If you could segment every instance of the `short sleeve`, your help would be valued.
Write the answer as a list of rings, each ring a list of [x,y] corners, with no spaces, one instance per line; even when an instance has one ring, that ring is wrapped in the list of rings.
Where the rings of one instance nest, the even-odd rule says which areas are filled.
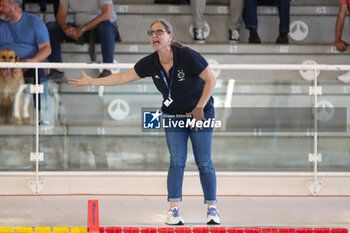
[[[348,0],[339,0],[339,4],[348,4]]]
[[[143,58],[137,62],[134,66],[134,68],[139,77],[143,78],[147,77],[152,76],[151,71],[152,70],[151,68],[153,65],[152,58],[152,54]]]
[[[186,59],[186,63],[190,66],[192,71],[195,75],[199,75],[208,65],[208,62],[203,58],[201,54],[191,49],[186,47],[183,51]]]
[[[46,26],[42,20],[41,19],[37,19],[35,23],[35,40],[37,45],[39,45],[46,42],[50,42],[50,39],[48,31]]]

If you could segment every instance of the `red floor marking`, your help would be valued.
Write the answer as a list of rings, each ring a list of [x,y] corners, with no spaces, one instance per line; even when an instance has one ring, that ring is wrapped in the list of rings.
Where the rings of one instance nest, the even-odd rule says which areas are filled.
[[[157,228],[153,227],[151,228],[143,228],[141,229],[141,233],[157,233]]]
[[[189,227],[176,227],[175,229],[175,233],[192,233],[192,229]]]
[[[261,228],[246,228],[245,231],[245,233],[261,233]]]
[[[106,227],[106,233],[122,233],[122,228],[120,227]]]
[[[224,227],[211,227],[210,229],[210,233],[226,233],[226,228]]]
[[[140,232],[139,228],[135,227],[124,227],[123,229],[123,233],[139,233]]]
[[[174,233],[174,228],[158,228],[158,233]]]
[[[332,233],[348,233],[348,229],[344,228],[333,228],[332,231]]]
[[[262,231],[262,233],[278,233],[279,232],[278,228],[263,228]]]
[[[315,228],[314,231],[314,233],[330,233],[330,228]]]
[[[193,227],[193,233],[209,233],[209,228],[207,227]]]
[[[227,233],[244,233],[245,229],[244,231],[244,228],[240,228],[230,227],[227,229]]]
[[[294,228],[280,228],[279,231],[281,233],[296,233],[296,229]]]
[[[297,231],[297,233],[313,233],[313,229],[311,228],[298,228]]]

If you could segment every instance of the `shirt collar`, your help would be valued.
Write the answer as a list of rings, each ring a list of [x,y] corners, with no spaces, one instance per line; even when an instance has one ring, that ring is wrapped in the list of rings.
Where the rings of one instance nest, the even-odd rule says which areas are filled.
[[[177,47],[173,45],[172,44],[173,54],[173,66],[174,68],[177,63],[178,61],[177,53],[178,55],[178,47]],[[157,68],[162,69],[162,67],[160,63],[158,54],[157,52],[153,52],[155,53],[155,64]]]

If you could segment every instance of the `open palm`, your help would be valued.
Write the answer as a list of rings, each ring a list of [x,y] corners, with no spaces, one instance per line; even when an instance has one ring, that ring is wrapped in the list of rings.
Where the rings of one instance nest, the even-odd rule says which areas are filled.
[[[81,70],[82,78],[70,78],[68,79],[68,83],[71,84],[71,87],[81,86],[90,85],[92,84],[92,78],[86,74],[84,73],[86,72],[82,71]]]

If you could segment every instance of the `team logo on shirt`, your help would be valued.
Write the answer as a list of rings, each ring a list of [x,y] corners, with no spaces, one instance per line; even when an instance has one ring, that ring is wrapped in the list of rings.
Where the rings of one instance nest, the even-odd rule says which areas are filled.
[[[185,79],[185,72],[184,74],[183,70],[178,70],[178,75],[177,73],[178,81],[179,82],[186,80]]]

